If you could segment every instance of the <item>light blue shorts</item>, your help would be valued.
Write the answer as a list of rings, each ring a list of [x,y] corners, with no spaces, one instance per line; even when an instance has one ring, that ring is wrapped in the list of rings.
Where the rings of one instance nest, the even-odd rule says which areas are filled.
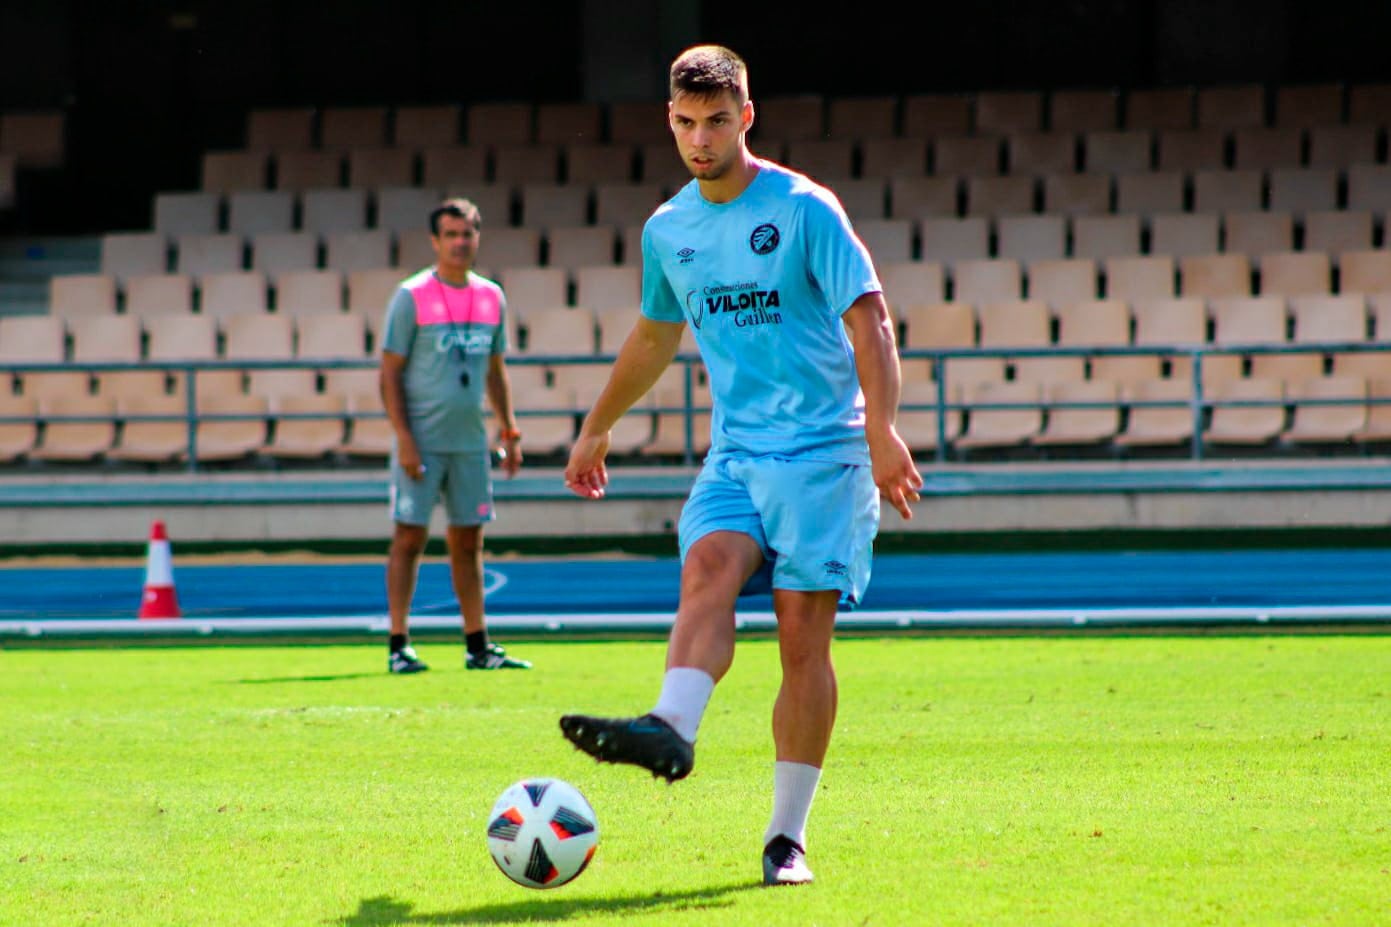
[[[436,504],[443,498],[449,525],[470,526],[482,524],[494,518],[490,456],[486,453],[421,453],[425,471],[420,480],[412,480],[404,474],[394,453],[390,461],[390,513],[394,522],[419,526],[428,525]]]
[[[714,531],[736,531],[750,536],[762,550],[766,562],[741,591],[741,595],[763,594],[774,588],[799,591],[839,590],[843,608],[852,608],[859,603],[870,579],[873,541],[877,533],[880,514],[879,494],[868,466],[815,461],[797,461],[771,457],[724,457],[708,459],[698,476],[682,512],[678,529],[682,560],[697,540]]]

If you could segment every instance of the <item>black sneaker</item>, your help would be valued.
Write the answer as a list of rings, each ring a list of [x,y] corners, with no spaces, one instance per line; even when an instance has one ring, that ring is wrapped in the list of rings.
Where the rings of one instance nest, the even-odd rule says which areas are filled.
[[[785,835],[780,834],[767,844],[762,857],[763,881],[765,885],[805,884],[813,881],[813,875],[806,864],[804,848],[798,843]]]
[[[685,740],[665,721],[651,714],[635,718],[610,719],[578,715],[565,715],[560,720],[560,726],[565,737],[578,748],[602,762],[632,764],[647,769],[654,777],[661,776],[670,783],[687,776],[693,768],[694,752],[693,744]]]
[[[390,653],[388,663],[389,672],[393,674],[410,674],[422,672],[429,670],[428,665],[419,660],[412,647],[406,646],[400,650]]]
[[[465,669],[470,670],[524,669],[530,669],[533,665],[528,661],[509,657],[502,646],[496,643],[489,643],[485,649],[478,653],[467,653],[465,659]]]

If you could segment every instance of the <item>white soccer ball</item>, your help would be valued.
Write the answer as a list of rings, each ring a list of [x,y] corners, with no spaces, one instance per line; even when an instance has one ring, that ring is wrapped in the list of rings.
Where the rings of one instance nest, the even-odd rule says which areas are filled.
[[[595,852],[599,834],[596,816],[590,804],[574,786],[556,778],[530,778],[517,782],[504,791],[495,804],[489,817],[487,840],[490,853],[498,868],[512,880],[525,887],[547,889],[566,884],[583,872]]]

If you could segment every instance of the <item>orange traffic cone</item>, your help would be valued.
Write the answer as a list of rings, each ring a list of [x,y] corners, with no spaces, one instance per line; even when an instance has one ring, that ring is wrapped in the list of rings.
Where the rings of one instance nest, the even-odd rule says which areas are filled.
[[[138,615],[139,619],[176,619],[181,617],[173,582],[171,550],[163,520],[157,520],[152,523],[148,551],[146,578],[143,596]]]

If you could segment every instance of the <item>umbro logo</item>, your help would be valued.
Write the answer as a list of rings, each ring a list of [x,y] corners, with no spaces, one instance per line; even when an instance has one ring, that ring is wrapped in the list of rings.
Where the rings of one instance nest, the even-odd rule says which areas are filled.
[[[692,262],[696,252],[692,248],[686,247],[678,251],[677,255],[680,259],[679,263],[684,265]]]
[[[829,560],[823,563],[823,567],[827,575],[836,576],[842,576],[846,575],[848,569],[847,565],[836,560]]]

